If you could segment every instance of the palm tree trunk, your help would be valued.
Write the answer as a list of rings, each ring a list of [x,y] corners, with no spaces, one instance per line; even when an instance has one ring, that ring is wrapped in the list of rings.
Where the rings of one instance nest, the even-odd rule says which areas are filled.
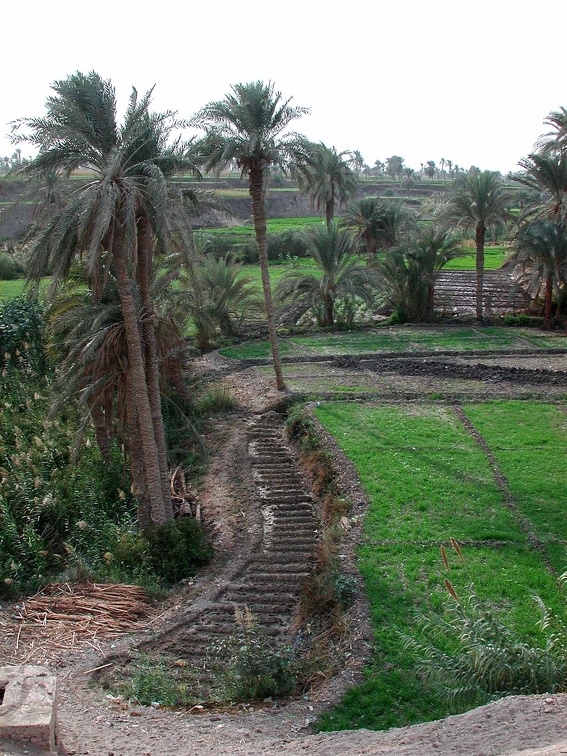
[[[128,365],[131,370],[131,381],[126,401],[133,401],[138,420],[141,444],[144,462],[144,471],[152,522],[157,525],[165,523],[168,519],[163,499],[160,468],[147,385],[138,317],[124,251],[125,238],[124,231],[120,227],[115,237],[112,250],[125,329],[128,355]],[[130,445],[138,442],[138,438],[129,438]]]
[[[144,464],[142,451],[137,440],[141,436],[136,408],[132,401],[126,401],[126,409],[127,443],[131,477],[132,491],[138,503],[138,521],[142,531],[147,532],[152,523],[150,505],[145,484]],[[132,390],[132,371],[129,367],[126,373],[126,390],[128,396]]]
[[[334,305],[332,297],[330,296],[325,298],[324,305],[324,319],[323,326],[334,326]]]
[[[334,216],[334,198],[326,201],[325,206],[326,223],[327,229],[331,229],[330,228],[333,222]]]
[[[483,302],[484,268],[484,252],[486,227],[480,223],[476,225],[475,233],[476,255],[476,319],[481,325],[483,318]]]
[[[98,400],[95,397],[95,401],[91,404],[90,408],[97,444],[103,458],[109,464],[111,460],[111,448],[112,442],[108,427],[107,419]]]
[[[282,369],[275,323],[275,315],[270,282],[267,251],[267,232],[264,202],[264,179],[262,166],[251,166],[249,174],[249,192],[252,199],[252,214],[259,257],[269,337],[276,380],[277,389],[281,391],[286,390]]]
[[[138,258],[137,275],[140,288],[142,309],[142,335],[143,339],[147,386],[158,455],[165,513],[168,519],[173,518],[173,511],[170,488],[166,441],[161,406],[161,397],[159,381],[159,364],[155,331],[155,325],[156,319],[151,298],[150,285],[152,274],[152,233],[148,218],[144,215],[138,222]]]
[[[426,313],[426,320],[431,322],[434,318],[434,311],[435,293],[435,289],[434,285],[429,285],[427,288]]]
[[[546,271],[545,283],[544,308],[544,328],[548,330],[552,329],[552,303],[553,285],[551,272]]]

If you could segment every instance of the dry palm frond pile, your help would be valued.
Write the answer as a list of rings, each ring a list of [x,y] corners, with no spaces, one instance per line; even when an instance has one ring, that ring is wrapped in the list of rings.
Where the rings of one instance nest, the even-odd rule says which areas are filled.
[[[46,659],[57,655],[57,651],[83,645],[92,647],[98,639],[112,639],[141,628],[141,620],[149,614],[149,604],[145,591],[137,586],[86,583],[76,585],[64,584],[50,584],[37,594],[18,605],[8,622],[1,622],[4,639],[4,649],[23,662],[33,661],[37,663],[39,657]]]

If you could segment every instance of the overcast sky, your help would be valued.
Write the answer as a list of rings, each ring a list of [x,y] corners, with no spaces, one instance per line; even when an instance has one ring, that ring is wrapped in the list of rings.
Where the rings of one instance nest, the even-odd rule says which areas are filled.
[[[567,105],[565,74],[567,1],[530,2],[523,0],[357,0],[334,4],[329,0],[192,0],[149,2],[142,0],[49,0],[30,0],[26,3],[4,3],[0,15],[2,27],[2,84],[0,106],[0,155],[11,155],[14,149],[7,136],[11,119],[43,114],[51,83],[77,71],[95,70],[115,84],[120,104],[124,104],[133,85],[141,92],[155,85],[153,103],[156,110],[174,109],[182,117],[189,117],[208,101],[221,99],[234,83],[269,79],[293,104],[311,107],[311,113],[297,121],[294,129],[341,151],[359,149],[368,164],[395,154],[405,157],[406,164],[417,169],[423,161],[448,159],[465,168],[472,165],[505,172],[516,169],[518,160],[530,152],[536,139],[547,129],[543,123],[547,113]]]

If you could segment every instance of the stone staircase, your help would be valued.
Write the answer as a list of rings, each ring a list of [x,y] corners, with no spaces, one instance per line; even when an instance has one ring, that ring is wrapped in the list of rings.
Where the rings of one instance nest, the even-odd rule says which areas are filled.
[[[248,452],[254,492],[253,515],[259,515],[257,533],[245,557],[235,554],[236,563],[230,563],[215,584],[215,588],[188,608],[182,621],[157,638],[140,646],[141,650],[154,649],[183,661],[193,675],[195,696],[205,701],[213,677],[207,663],[210,646],[235,632],[235,611],[248,611],[271,639],[286,643],[294,620],[302,584],[312,571],[319,526],[312,496],[303,484],[297,464],[284,438],[281,419],[274,411],[249,420],[247,431]]]
[[[438,277],[435,288],[435,310],[445,314],[456,313],[474,313],[476,309],[476,271],[442,271]],[[485,271],[484,275],[483,298],[483,306],[486,314],[504,312],[514,312],[526,309],[530,300],[525,293],[510,274],[502,270]]]

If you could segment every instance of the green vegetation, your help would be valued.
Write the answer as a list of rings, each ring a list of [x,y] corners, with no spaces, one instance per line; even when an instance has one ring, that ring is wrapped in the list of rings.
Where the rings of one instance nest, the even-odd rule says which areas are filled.
[[[299,356],[343,354],[367,354],[374,353],[436,351],[451,350],[458,351],[485,350],[509,348],[516,350],[527,349],[526,340],[533,346],[543,349],[551,347],[566,348],[567,338],[561,337],[547,337],[540,333],[518,328],[489,327],[481,329],[456,327],[436,328],[415,328],[404,326],[370,330],[364,330],[345,333],[329,333],[281,338],[281,353],[287,356]],[[237,346],[221,349],[222,355],[236,359],[250,359],[267,358],[269,354],[267,342],[249,342]]]
[[[17,280],[4,280],[0,281],[0,302],[8,300],[21,295],[24,293],[25,286],[25,282],[22,278]]]
[[[484,251],[484,270],[497,270],[510,258],[512,251],[508,246],[487,246]],[[447,271],[454,270],[475,270],[475,254],[466,247],[463,247],[463,256],[454,259],[450,261],[444,266],[443,270]]]
[[[277,697],[289,695],[295,687],[296,682],[292,661],[292,651],[288,648],[281,648],[273,643],[264,629],[258,625],[248,610],[237,611],[235,620],[236,628],[233,634],[212,644],[208,652],[208,663],[216,673],[217,695],[221,701],[257,700],[272,696]]]
[[[541,642],[534,620],[533,593],[560,614],[564,606],[553,575],[546,569],[542,554],[533,549],[511,510],[504,505],[504,496],[496,484],[487,458],[450,407],[415,404],[405,406],[379,407],[326,403],[316,406],[315,413],[354,462],[371,502],[358,562],[365,579],[375,636],[375,654],[366,672],[367,681],[346,694],[342,704],[322,719],[321,730],[362,727],[381,729],[443,716],[460,709],[449,703],[433,681],[425,681],[416,674],[416,661],[405,651],[400,633],[417,639],[416,613],[449,617],[443,579],[445,574],[438,546],[453,536],[458,542],[468,543],[466,563],[451,558],[449,577],[458,596],[467,597],[472,582],[479,597],[496,608],[520,641]],[[547,427],[554,440],[565,421],[558,407],[533,403],[508,402],[465,406],[465,411],[480,428],[484,417],[490,446],[498,456],[511,447],[529,482],[542,474],[541,466],[529,473],[534,448],[546,454],[548,469],[559,478],[564,465],[553,452],[553,442],[540,445]],[[551,508],[566,499],[565,492],[540,485],[541,507]],[[559,518],[548,523],[545,536],[551,540],[565,537]],[[520,479],[511,474],[510,485],[522,495]],[[533,512],[535,530],[546,515]],[[455,642],[448,638],[444,651],[455,653]],[[513,421],[514,413],[520,418],[523,434]],[[533,440],[529,429],[532,422],[535,430]]]

